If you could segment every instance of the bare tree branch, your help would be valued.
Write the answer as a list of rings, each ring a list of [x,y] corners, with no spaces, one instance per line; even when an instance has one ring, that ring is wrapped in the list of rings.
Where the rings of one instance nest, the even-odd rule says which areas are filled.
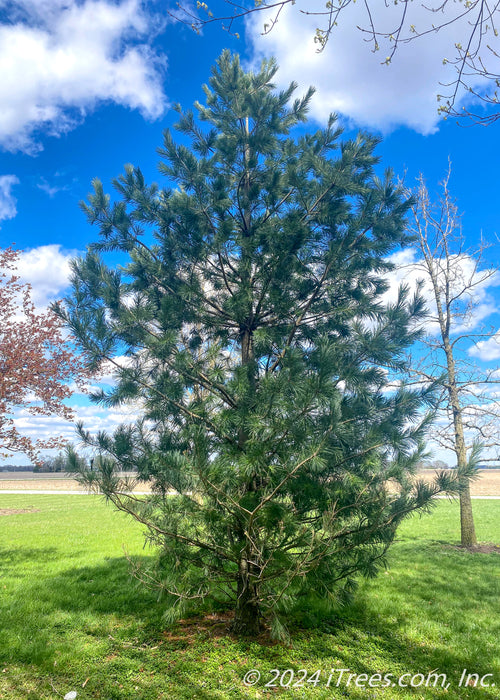
[[[394,60],[399,49],[423,37],[435,34],[452,26],[466,25],[468,29],[463,44],[458,37],[454,44],[455,56],[443,56],[443,62],[456,70],[455,78],[442,86],[443,94],[438,95],[438,111],[445,119],[449,116],[474,123],[488,125],[500,118],[498,88],[500,84],[500,53],[492,44],[498,35],[496,19],[500,6],[500,0],[491,3],[486,0],[430,0],[426,2],[413,2],[409,0],[399,0],[394,3],[377,3],[363,0],[364,21],[356,25],[364,41],[370,44],[375,54],[384,49],[385,58],[380,62],[388,65]],[[211,0],[196,3],[196,7],[180,0],[176,10],[164,10],[169,17],[190,27],[198,34],[209,24],[218,24],[230,34],[239,38],[237,30],[250,15],[263,14],[262,35],[274,31],[283,11],[287,8],[305,16],[317,18],[314,40],[320,52],[349,19],[344,13],[356,0],[333,0],[322,3],[323,9],[314,10],[307,3],[294,0],[240,0],[222,0],[222,10],[216,11],[221,4]],[[459,104],[464,95],[494,110],[484,114]],[[386,28],[389,11],[398,13],[390,28]],[[429,21],[421,23],[417,18],[424,9]],[[476,88],[479,79],[489,86],[482,90]]]
[[[498,428],[500,417],[500,404],[488,389],[491,378],[495,381],[496,369],[483,370],[468,354],[478,339],[490,338],[495,334],[482,327],[482,320],[474,317],[484,293],[484,286],[492,283],[497,272],[495,267],[485,267],[484,255],[488,245],[484,240],[472,251],[466,249],[457,206],[449,191],[451,165],[443,182],[441,198],[435,203],[431,202],[429,192],[421,175],[418,181],[409,228],[422,257],[417,266],[424,276],[424,289],[437,313],[433,313],[434,327],[427,326],[423,342],[424,352],[412,356],[410,380],[416,383],[440,382],[444,390],[437,396],[437,418],[433,434],[436,443],[455,453],[457,469],[464,472],[467,468],[469,460],[477,454],[478,442],[486,453],[485,459],[500,462],[500,438]],[[460,495],[462,535],[462,544],[475,544],[475,535],[468,483]]]

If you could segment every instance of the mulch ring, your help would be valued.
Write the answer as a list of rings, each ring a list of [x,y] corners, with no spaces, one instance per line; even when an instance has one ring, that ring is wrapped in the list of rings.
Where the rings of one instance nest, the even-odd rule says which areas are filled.
[[[5,516],[18,514],[29,513],[39,512],[39,510],[38,509],[30,508],[26,509],[4,508],[0,508],[0,516]]]
[[[491,543],[483,543],[467,546],[457,546],[457,549],[468,551],[472,553],[496,553],[500,554],[500,545]]]
[[[231,610],[226,612],[210,613],[199,615],[195,615],[186,619],[178,620],[176,624],[172,630],[165,630],[163,633],[164,640],[169,642],[182,643],[189,646],[197,642],[200,634],[205,634],[213,639],[225,637],[235,639],[237,638],[231,630],[231,624],[234,614]],[[263,629],[257,637],[251,639],[258,642],[261,646],[275,646],[279,644],[277,640],[271,639],[270,630],[267,625],[263,625]]]

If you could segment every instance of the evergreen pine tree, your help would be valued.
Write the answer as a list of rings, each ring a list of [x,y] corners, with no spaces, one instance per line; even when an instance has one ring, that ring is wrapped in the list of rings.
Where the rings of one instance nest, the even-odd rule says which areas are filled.
[[[137,406],[141,419],[110,434],[90,435],[80,426],[81,439],[98,452],[92,471],[81,471],[81,478],[99,488],[115,505],[144,524],[158,552],[153,569],[137,573],[164,591],[172,618],[208,596],[225,601],[234,608],[234,631],[255,634],[267,614],[279,636],[287,613],[300,596],[313,595],[332,601],[352,590],[357,574],[372,576],[381,564],[401,520],[417,509],[427,507],[435,492],[452,486],[453,476],[443,473],[434,485],[411,481],[428,418],[421,412],[426,393],[388,387],[388,371],[403,369],[405,349],[415,340],[414,324],[423,314],[422,302],[402,288],[395,304],[383,305],[389,252],[403,242],[407,203],[388,173],[382,181],[374,176],[376,138],[364,134],[343,143],[334,116],[323,130],[291,138],[288,133],[305,119],[312,90],[302,99],[292,100],[296,85],[278,93],[271,82],[277,69],[273,61],[263,62],[259,73],[244,73],[237,57],[225,51],[213,69],[204,105],[196,104],[197,115],[180,111],[181,144],[166,130],[159,169],[173,189],[147,185],[140,170],[131,166],[113,183],[121,198],[113,204],[97,180],[85,211],[101,233],[84,258],[74,261],[73,294],[59,311],[65,317],[93,369],[112,364],[117,382],[109,391],[96,392],[94,400],[110,407],[127,403]],[[153,494],[144,498],[133,497],[117,471],[132,469],[153,485]],[[120,253],[122,266],[108,266],[102,256],[111,251]]]

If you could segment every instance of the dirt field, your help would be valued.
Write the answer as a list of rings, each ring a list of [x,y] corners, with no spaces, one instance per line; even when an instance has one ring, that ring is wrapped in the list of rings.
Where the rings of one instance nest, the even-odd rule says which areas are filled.
[[[481,470],[479,473],[480,475],[478,479],[472,482],[471,487],[471,494],[474,496],[500,496],[500,470]],[[421,472],[422,476],[427,479],[432,479],[434,474],[433,470],[426,470]]]
[[[20,478],[16,474],[16,478],[3,478],[0,472],[0,491],[11,490],[31,490],[72,491],[78,492],[84,490],[75,480],[66,478],[56,478],[52,475],[47,478],[42,474],[24,476]],[[480,472],[480,476],[478,480],[473,482],[471,488],[471,492],[473,496],[496,496],[500,497],[500,470],[485,470]],[[431,470],[427,470],[421,473],[425,479],[432,479],[434,472]],[[134,490],[137,492],[143,492],[148,490],[147,485],[141,484]]]
[[[52,475],[45,477],[47,475],[39,474],[32,476],[30,473],[29,476],[24,475],[20,479],[16,474],[16,478],[4,478],[0,473],[0,492],[13,490],[42,491],[66,492],[68,491],[81,492],[87,490],[75,480],[70,478],[56,478]],[[134,490],[135,493],[148,492],[148,487],[144,484],[140,484]]]

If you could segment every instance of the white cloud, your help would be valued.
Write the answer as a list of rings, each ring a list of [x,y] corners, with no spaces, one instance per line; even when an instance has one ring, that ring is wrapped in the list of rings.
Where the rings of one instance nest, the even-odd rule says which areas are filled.
[[[16,200],[12,194],[11,190],[14,185],[19,184],[19,179],[13,175],[4,175],[0,177],[0,220],[12,219],[17,215]]]
[[[467,19],[454,22],[448,27],[400,46],[390,66],[382,64],[390,50],[390,44],[374,53],[365,33],[359,31],[358,26],[366,28],[369,23],[364,2],[352,3],[343,10],[323,52],[318,53],[318,44],[314,42],[315,29],[328,21],[316,13],[325,11],[325,0],[309,0],[285,7],[280,14],[278,21],[269,34],[261,36],[265,20],[264,12],[252,14],[247,25],[256,60],[272,54],[276,57],[281,69],[278,75],[280,86],[296,80],[302,90],[313,84],[318,89],[311,106],[311,116],[323,123],[331,112],[339,112],[361,126],[388,131],[402,124],[424,134],[435,132],[439,120],[437,94],[446,92],[446,88],[438,83],[451,83],[456,77],[454,66],[442,64],[444,58],[452,59],[456,55],[455,43],[461,41],[466,45],[466,36],[471,33]],[[398,23],[404,3],[374,3],[370,5],[375,24],[379,31],[391,31]],[[432,15],[418,3],[409,3],[407,26],[414,24],[418,28],[428,27],[431,22],[442,21],[453,8],[450,2],[439,16]],[[497,47],[495,38],[488,33],[487,43]],[[473,85],[477,86],[482,82],[470,76]]]
[[[46,193],[51,199],[60,192],[69,190],[69,185],[63,185],[59,186],[54,184],[55,185],[51,185],[45,177],[41,177],[39,182],[36,184],[37,188]]]
[[[56,136],[70,129],[100,102],[111,101],[129,108],[138,109],[148,118],[159,118],[165,107],[165,97],[162,90],[160,61],[147,44],[137,42],[154,31],[154,21],[142,7],[140,0],[127,0],[117,3],[106,0],[22,0],[14,5],[8,4],[11,15],[0,27],[0,104],[0,144],[7,149],[33,152],[42,148],[33,135],[42,129]],[[0,1],[0,8],[7,3]]]
[[[70,273],[70,261],[78,252],[73,250],[63,250],[60,245],[52,244],[35,248],[21,252],[17,264],[16,274],[20,276],[20,281],[29,283],[32,287],[32,298],[37,308],[44,308],[51,302],[61,297],[68,286]]]
[[[34,415],[24,409],[15,412],[14,424],[21,434],[34,440],[41,439],[46,440],[60,435],[66,440],[74,443],[78,441],[75,424],[55,415]],[[101,431],[112,433],[122,424],[134,423],[137,418],[137,407],[127,406],[109,409],[91,405],[84,406],[78,405],[72,405],[76,421],[83,420],[85,429],[94,435]],[[10,462],[16,461],[9,458]]]
[[[492,288],[500,287],[500,273],[487,269],[476,270],[476,260],[467,254],[450,256],[450,279],[452,292],[459,292],[469,282],[473,283],[473,288],[461,296],[460,300],[453,305],[453,309],[455,319],[452,330],[452,335],[464,332],[470,332],[477,328],[487,318],[498,312],[498,305],[491,292]],[[421,259],[416,248],[406,248],[388,257],[390,262],[395,265],[395,269],[388,275],[389,288],[385,296],[385,302],[395,302],[397,295],[397,290],[401,284],[407,284],[412,291],[416,289],[418,280],[424,282],[421,292],[426,302],[427,307],[430,313],[430,319],[426,319],[426,329],[431,335],[438,332],[436,304],[434,293],[427,270]],[[467,306],[471,307],[465,312]]]
[[[491,361],[500,359],[500,330],[487,340],[479,341],[470,349],[469,354],[478,358],[484,361]]]

